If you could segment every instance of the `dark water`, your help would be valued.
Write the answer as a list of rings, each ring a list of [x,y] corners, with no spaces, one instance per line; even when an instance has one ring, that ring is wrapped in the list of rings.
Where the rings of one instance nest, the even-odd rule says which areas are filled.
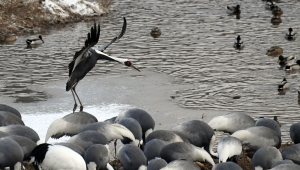
[[[101,29],[100,44],[108,42],[119,33],[122,26],[122,15],[127,18],[128,26],[125,36],[117,43],[110,46],[106,52],[112,56],[129,58],[141,69],[164,73],[175,77],[179,80],[177,84],[193,84],[194,88],[177,91],[175,95],[179,106],[194,109],[206,109],[244,112],[256,118],[261,116],[270,117],[277,115],[281,123],[285,141],[289,140],[288,131],[291,124],[299,121],[298,87],[299,72],[288,73],[278,68],[277,57],[271,57],[264,54],[271,46],[280,45],[284,50],[283,56],[294,55],[298,58],[299,38],[292,42],[285,41],[284,36],[289,27],[293,27],[295,31],[299,30],[300,3],[295,0],[286,1],[278,4],[283,10],[282,22],[279,26],[275,26],[270,23],[272,12],[265,9],[265,1],[253,0],[237,1],[241,6],[242,13],[240,19],[226,14],[225,6],[233,3],[228,0],[218,0],[214,1],[206,0],[170,0],[166,1],[146,0],[124,1],[115,1],[109,14],[100,18]],[[14,44],[0,45],[0,95],[13,98],[16,103],[29,103],[48,100],[51,96],[43,91],[28,87],[33,85],[44,85],[51,81],[60,80],[67,80],[67,66],[76,51],[80,49],[85,40],[87,32],[92,25],[92,22],[82,22],[48,30],[43,37],[46,43],[34,49],[26,49],[25,41],[29,36],[19,37]],[[117,74],[129,69],[114,63],[101,61],[88,75]],[[277,86],[284,76],[291,84],[291,88],[283,95],[277,91]],[[245,44],[244,50],[238,51],[233,48],[233,44],[237,35],[240,35]],[[156,39],[150,37],[149,32],[155,25],[162,30],[162,35]],[[240,96],[240,99],[233,99],[234,96]]]

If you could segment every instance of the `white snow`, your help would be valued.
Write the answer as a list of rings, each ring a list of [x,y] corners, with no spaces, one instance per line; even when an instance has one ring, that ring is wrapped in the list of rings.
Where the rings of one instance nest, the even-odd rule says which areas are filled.
[[[87,16],[100,15],[104,13],[103,9],[102,9],[100,4],[96,2],[90,2],[83,0],[45,0],[43,3],[43,7],[47,10],[49,10],[52,14],[57,15],[58,15],[64,18],[69,16],[73,14],[77,14]]]

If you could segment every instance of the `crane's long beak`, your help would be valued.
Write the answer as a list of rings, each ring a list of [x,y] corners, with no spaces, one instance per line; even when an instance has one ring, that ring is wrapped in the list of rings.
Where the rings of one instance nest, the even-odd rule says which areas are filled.
[[[132,63],[130,67],[134,68],[135,69],[140,72],[141,71],[137,68],[136,68]]]

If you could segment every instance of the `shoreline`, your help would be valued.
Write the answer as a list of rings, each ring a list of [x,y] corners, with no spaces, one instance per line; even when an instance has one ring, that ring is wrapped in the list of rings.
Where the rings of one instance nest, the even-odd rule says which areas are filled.
[[[83,1],[87,4],[83,4],[80,0],[79,2],[73,1],[81,6],[81,11],[74,11],[74,4],[62,4],[64,8],[63,9],[56,6],[49,0],[33,0],[29,1],[15,0],[11,0],[9,3],[4,1],[0,3],[0,43],[7,43],[14,42],[18,36],[32,34],[39,34],[44,32],[51,27],[57,25],[64,25],[64,24],[95,20],[101,16],[107,14],[108,10],[96,1],[94,3]],[[82,10],[86,12],[86,14],[81,15]],[[58,1],[63,3],[63,0]],[[97,6],[91,6],[91,4],[95,5]],[[90,10],[87,12],[85,11]]]

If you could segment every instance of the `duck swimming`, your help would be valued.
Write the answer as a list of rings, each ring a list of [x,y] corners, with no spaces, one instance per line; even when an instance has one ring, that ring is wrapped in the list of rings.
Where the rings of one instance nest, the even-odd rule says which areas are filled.
[[[286,78],[283,78],[282,82],[278,85],[278,90],[282,90],[286,89],[290,87],[290,83],[287,82]]]
[[[268,48],[266,55],[270,56],[279,55],[283,53],[283,49],[281,47],[277,46],[272,46],[269,50]]]
[[[299,70],[300,68],[300,60],[295,61],[297,62],[287,64],[285,68],[286,71]]]
[[[241,40],[240,36],[238,35],[236,39],[237,40],[234,44],[234,48],[239,49],[237,50],[242,50],[243,49],[245,45],[244,44]]]
[[[269,10],[273,10],[276,5],[277,7],[276,3],[275,3],[271,0],[267,0],[265,7],[265,8]]]
[[[279,65],[283,66],[289,63],[290,62],[292,62],[295,58],[296,57],[292,56],[285,57],[281,55],[278,57],[278,61],[276,61],[280,64]]]
[[[283,12],[281,8],[276,5],[276,7],[275,5],[273,9],[272,10],[272,14],[275,16],[279,16],[283,14]]]
[[[295,40],[297,35],[297,33],[294,33],[292,28],[289,28],[288,33],[286,33],[285,37],[286,39],[292,41],[290,40]]]
[[[232,6],[227,6],[227,12],[228,14],[232,14],[237,15],[241,13],[240,6],[238,3],[235,7],[234,5]]]
[[[26,41],[27,45],[41,44],[44,43],[44,42],[41,35],[39,35],[38,38],[27,39]]]
[[[157,38],[162,34],[161,30],[157,27],[155,27],[151,30],[150,34],[153,38]]]

